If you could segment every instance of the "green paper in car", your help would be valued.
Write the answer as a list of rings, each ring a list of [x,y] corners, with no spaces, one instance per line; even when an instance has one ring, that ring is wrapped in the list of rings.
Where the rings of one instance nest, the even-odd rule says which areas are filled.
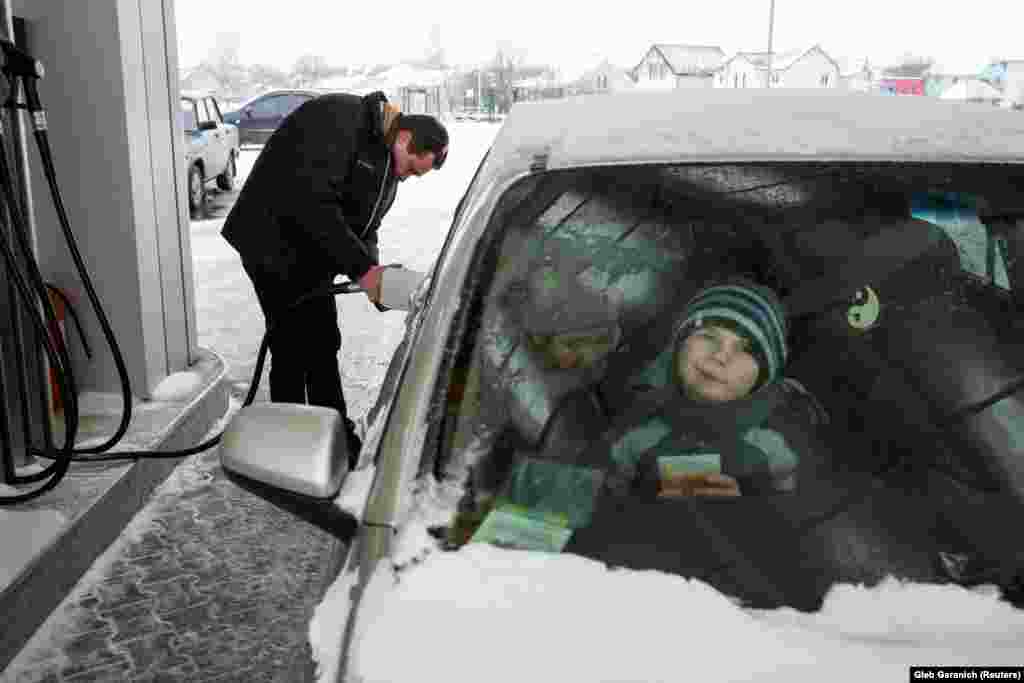
[[[717,453],[705,452],[674,456],[663,456],[658,458],[658,467],[660,475],[664,479],[679,475],[714,474],[721,474],[721,456]]]

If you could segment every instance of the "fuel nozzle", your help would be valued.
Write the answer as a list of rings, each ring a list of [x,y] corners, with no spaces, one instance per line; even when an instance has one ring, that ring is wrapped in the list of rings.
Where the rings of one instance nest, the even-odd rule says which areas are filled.
[[[40,79],[44,76],[45,71],[41,62],[24,51],[8,40],[0,40],[0,47],[4,54],[4,65],[2,70],[11,83],[11,92],[5,107],[18,106],[13,100],[17,90],[15,86],[18,78],[22,79],[24,84],[26,104],[29,111],[35,114],[43,110],[36,83]]]

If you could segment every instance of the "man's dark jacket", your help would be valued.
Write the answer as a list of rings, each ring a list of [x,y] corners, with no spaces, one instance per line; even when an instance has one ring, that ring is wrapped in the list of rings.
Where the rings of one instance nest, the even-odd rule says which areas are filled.
[[[263,147],[225,223],[221,234],[240,254],[249,274],[258,273],[264,285],[302,291],[310,285],[333,279],[339,272],[356,281],[378,262],[377,239],[378,225],[394,199],[397,181],[392,173],[390,148],[384,141],[383,120],[384,94],[376,93],[362,97],[345,94],[324,95],[305,103],[288,116]]]

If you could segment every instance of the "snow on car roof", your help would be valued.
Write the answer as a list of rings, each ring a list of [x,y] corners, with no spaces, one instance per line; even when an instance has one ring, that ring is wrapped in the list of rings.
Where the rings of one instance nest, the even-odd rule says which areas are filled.
[[[483,172],[500,176],[518,175],[546,158],[547,169],[622,163],[783,161],[925,161],[1024,162],[1024,114],[988,106],[948,102],[928,97],[897,96],[839,91],[707,89],[625,93],[516,104],[499,132]]]

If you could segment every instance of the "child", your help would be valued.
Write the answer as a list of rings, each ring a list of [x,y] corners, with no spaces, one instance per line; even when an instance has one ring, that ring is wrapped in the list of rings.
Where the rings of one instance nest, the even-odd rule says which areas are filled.
[[[742,494],[790,491],[795,488],[796,455],[780,434],[762,425],[782,401],[781,374],[787,355],[785,311],[774,292],[747,280],[737,279],[700,290],[685,307],[668,347],[633,379],[619,399],[620,408],[597,447],[582,458],[609,470],[609,485],[615,490],[649,491],[663,497],[698,495],[735,496]]]

